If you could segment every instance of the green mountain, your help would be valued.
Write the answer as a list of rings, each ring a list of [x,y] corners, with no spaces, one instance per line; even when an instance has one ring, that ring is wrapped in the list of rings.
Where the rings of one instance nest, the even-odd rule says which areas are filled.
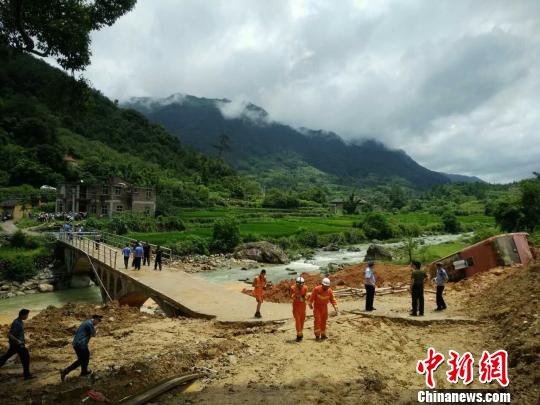
[[[444,174],[429,170],[417,163],[402,150],[392,150],[376,140],[368,140],[356,143],[347,143],[335,133],[311,130],[304,128],[299,129],[269,120],[268,115],[262,108],[252,104],[239,106],[225,99],[209,99],[177,94],[164,99],[132,98],[124,106],[140,111],[152,121],[161,124],[185,143],[193,146],[205,153],[221,154],[229,162],[243,172],[252,174],[268,186],[294,186],[294,179],[298,176],[309,182],[337,184],[351,186],[371,186],[392,181],[416,188],[424,189],[436,185],[450,182],[450,178]],[[226,134],[226,143],[222,138]]]
[[[82,178],[89,183],[114,175],[119,176],[133,183],[157,185],[162,195],[161,202],[174,205],[199,205],[206,204],[214,191],[219,192],[229,179],[236,179],[234,170],[221,160],[206,156],[181,143],[161,126],[153,123],[137,111],[121,108],[82,81],[74,79],[63,72],[34,57],[16,52],[6,47],[0,47],[0,157],[0,187],[11,187],[26,184],[37,187],[45,184],[55,186],[63,181]]]

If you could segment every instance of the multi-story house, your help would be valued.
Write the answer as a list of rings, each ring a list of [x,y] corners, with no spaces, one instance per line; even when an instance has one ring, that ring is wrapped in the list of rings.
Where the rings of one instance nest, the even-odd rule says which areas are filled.
[[[99,184],[87,185],[82,181],[62,184],[57,188],[56,212],[62,212],[85,213],[110,217],[114,214],[126,211],[148,215],[155,216],[156,200],[156,193],[155,188],[135,186],[119,178],[113,177],[106,182]]]

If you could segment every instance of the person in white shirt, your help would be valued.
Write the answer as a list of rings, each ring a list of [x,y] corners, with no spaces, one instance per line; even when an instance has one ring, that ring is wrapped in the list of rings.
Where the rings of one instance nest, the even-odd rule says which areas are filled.
[[[436,263],[436,276],[434,280],[436,287],[436,299],[437,307],[436,311],[441,311],[446,309],[447,307],[443,297],[443,292],[445,287],[445,283],[447,282],[449,278],[446,270],[442,267],[442,263]]]
[[[375,287],[376,281],[374,271],[373,271],[375,263],[373,261],[369,261],[364,273],[364,281],[366,293],[365,310],[368,311],[372,311],[376,309],[373,306],[374,299],[375,293]]]

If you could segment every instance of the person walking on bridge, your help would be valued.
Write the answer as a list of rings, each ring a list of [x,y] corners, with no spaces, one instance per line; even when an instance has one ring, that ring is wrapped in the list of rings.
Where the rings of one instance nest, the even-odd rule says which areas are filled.
[[[142,246],[138,243],[134,250],[134,258],[135,270],[141,270],[141,262],[144,254],[144,250]]]
[[[157,270],[158,265],[159,267],[159,271],[163,270],[162,269],[162,259],[163,251],[160,246],[157,246],[155,253],[155,257],[154,262],[155,262],[154,266],[154,270]]]
[[[447,282],[449,278],[447,273],[445,269],[443,268],[442,263],[438,262],[436,265],[436,276],[434,280],[436,287],[436,301],[437,307],[436,311],[441,311],[446,309],[447,307],[443,297],[443,292],[445,287],[445,283]]]
[[[306,317],[306,303],[308,290],[307,286],[304,285],[305,281],[303,277],[297,277],[295,285],[291,285],[291,291],[290,291],[293,304],[293,315],[295,319],[296,333],[296,342],[302,341],[303,337],[303,333],[304,325]]]
[[[147,241],[143,248],[143,265],[147,265],[150,266],[150,260],[151,248]]]
[[[130,247],[128,242],[126,242],[126,244],[124,248],[122,250],[124,261],[125,269],[128,270],[129,260],[130,257],[132,253],[132,251]]]
[[[12,323],[8,335],[9,349],[4,355],[0,357],[0,368],[4,365],[8,359],[12,357],[14,354],[18,354],[20,360],[23,368],[23,376],[25,380],[28,380],[35,377],[29,371],[30,359],[29,352],[25,345],[24,321],[28,318],[30,310],[26,309],[21,309],[17,318]]]
[[[411,274],[411,285],[412,307],[411,316],[424,316],[424,283],[427,276],[426,272],[421,269],[421,264],[417,261],[413,261],[411,264],[412,273]]]
[[[338,310],[337,303],[332,290],[330,287],[330,279],[325,277],[322,281],[322,284],[314,288],[309,298],[309,303],[310,309],[313,309],[314,317],[314,331],[316,340],[327,339],[326,331],[326,327],[328,315],[328,304],[331,303],[337,316]]]
[[[366,296],[365,305],[365,311],[372,311],[376,309],[373,306],[375,291],[376,278],[375,277],[374,268],[375,264],[374,261],[369,261],[364,273]]]
[[[256,298],[257,304],[256,312],[254,316],[257,318],[261,318],[262,316],[260,312],[261,306],[263,302],[264,296],[264,291],[266,288],[267,283],[266,278],[266,270],[262,269],[259,275],[254,278],[253,285],[254,289],[253,292],[253,296]]]
[[[66,376],[72,371],[80,367],[81,367],[81,376],[85,376],[93,373],[88,367],[90,356],[90,352],[88,347],[90,339],[96,335],[96,326],[102,321],[102,315],[94,314],[91,319],[87,319],[80,325],[73,339],[73,347],[77,357],[76,361],[66,368],[60,370],[61,381],[64,381]]]

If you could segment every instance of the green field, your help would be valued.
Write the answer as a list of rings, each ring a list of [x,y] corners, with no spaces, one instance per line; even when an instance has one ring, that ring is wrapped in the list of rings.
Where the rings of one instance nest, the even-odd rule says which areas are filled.
[[[192,235],[208,238],[212,237],[212,228],[214,220],[227,216],[233,216],[239,221],[241,236],[255,235],[261,238],[279,238],[293,235],[301,229],[312,231],[318,234],[329,234],[342,232],[353,228],[353,223],[364,220],[365,214],[337,216],[328,216],[327,211],[315,210],[272,210],[256,208],[218,208],[216,209],[188,209],[182,211],[181,218],[185,222],[187,230],[180,232],[138,233],[129,233],[130,237],[164,245],[183,240]],[[442,224],[440,216],[426,212],[385,214],[394,224],[415,224],[422,227],[438,224]],[[478,214],[458,217],[460,222],[466,229],[482,226],[490,226],[494,224],[493,218]]]

